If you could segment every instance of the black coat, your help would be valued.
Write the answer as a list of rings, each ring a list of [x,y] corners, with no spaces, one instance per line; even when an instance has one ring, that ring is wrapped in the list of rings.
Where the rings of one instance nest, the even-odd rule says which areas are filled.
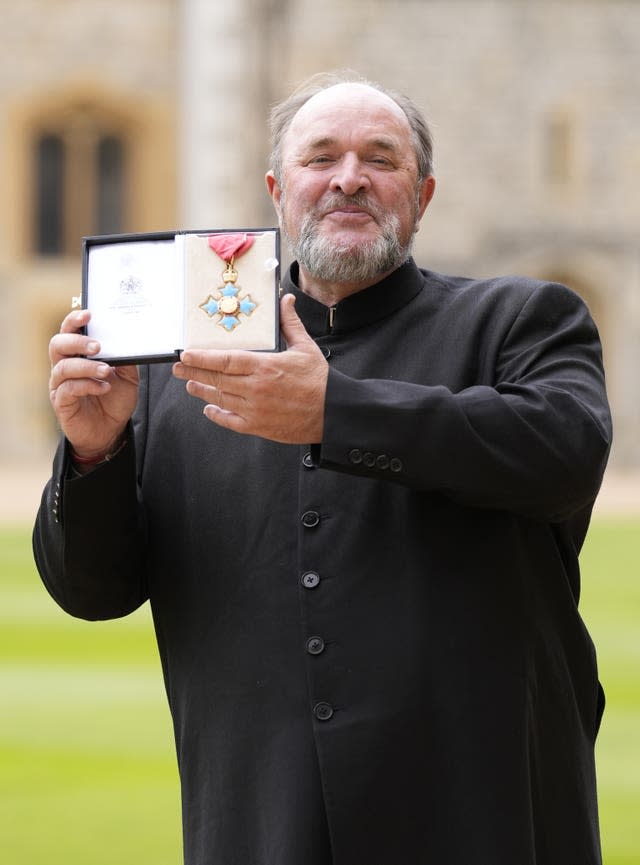
[[[597,332],[581,300],[561,286],[517,278],[474,281],[419,271],[411,261],[382,282],[339,303],[330,329],[327,308],[299,293],[296,310],[330,361],[324,441],[313,448],[281,445],[215,428],[164,365],[144,368],[134,438],[116,459],[78,480],[65,480],[66,454],[61,445],[35,528],[35,555],[45,583],[58,602],[73,615],[94,618],[123,616],[150,597],[175,731],[183,795],[186,863],[193,865],[326,865],[329,837],[334,865],[590,865],[600,863],[593,748],[602,709],[594,649],[578,611],[580,551],[606,460],[610,430]]]

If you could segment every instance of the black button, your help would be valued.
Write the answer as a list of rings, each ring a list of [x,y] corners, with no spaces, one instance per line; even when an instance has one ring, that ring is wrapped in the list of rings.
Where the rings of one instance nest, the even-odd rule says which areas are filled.
[[[310,451],[304,454],[302,461],[303,465],[307,468],[312,469],[316,468],[314,463]]]
[[[331,356],[331,349],[327,346],[323,346],[322,345],[321,350],[325,358],[325,359],[329,359]]]
[[[364,465],[370,468],[374,466],[376,462],[376,458],[375,455],[369,452],[365,452],[363,456],[363,461]]]
[[[317,655],[321,654],[324,650],[325,646],[324,640],[320,637],[315,636],[308,639],[306,645],[306,649],[309,654],[313,655]]]
[[[363,457],[361,450],[355,448],[350,451],[348,456],[349,460],[353,464],[361,464]]]
[[[402,471],[403,465],[402,461],[398,458],[392,458],[390,461],[389,466],[392,472],[398,472]]]
[[[332,706],[328,703],[323,701],[316,704],[313,709],[313,712],[316,718],[321,721],[327,721],[333,716],[334,710]]]
[[[320,522],[320,515],[315,511],[306,511],[302,516],[301,520],[303,525],[307,528],[312,528],[317,526]]]
[[[389,468],[389,463],[390,463],[389,459],[386,454],[382,454],[377,457],[376,462],[376,467],[381,470],[385,470]]]
[[[308,571],[303,574],[301,578],[301,583],[305,588],[310,589],[317,587],[320,582],[320,577],[318,573],[313,571]]]

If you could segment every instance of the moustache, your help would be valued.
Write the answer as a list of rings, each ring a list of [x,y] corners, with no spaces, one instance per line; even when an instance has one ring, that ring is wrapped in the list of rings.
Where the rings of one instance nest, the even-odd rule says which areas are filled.
[[[321,205],[315,208],[315,212],[316,216],[322,217],[333,211],[342,209],[346,207],[356,207],[366,212],[378,223],[384,215],[380,208],[368,199],[366,195],[359,193],[348,195],[334,193],[323,201]]]

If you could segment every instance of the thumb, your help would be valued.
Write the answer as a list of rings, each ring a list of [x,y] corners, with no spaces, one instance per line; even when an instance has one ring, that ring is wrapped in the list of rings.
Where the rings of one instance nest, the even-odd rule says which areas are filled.
[[[288,349],[297,348],[302,348],[310,343],[315,345],[308,334],[295,309],[295,296],[289,293],[283,296],[280,302],[280,326],[282,334],[287,344]]]

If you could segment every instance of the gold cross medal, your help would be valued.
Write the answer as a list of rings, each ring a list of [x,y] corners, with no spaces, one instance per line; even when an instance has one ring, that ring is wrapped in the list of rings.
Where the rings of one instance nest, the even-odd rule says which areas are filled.
[[[238,274],[234,266],[235,259],[248,250],[255,239],[250,235],[238,233],[210,235],[208,239],[209,246],[226,262],[226,267],[222,275],[223,285],[217,289],[215,294],[210,294],[199,308],[211,318],[218,317],[217,323],[228,332],[232,332],[242,321],[241,315],[250,316],[258,305],[248,294],[240,296],[240,287],[236,285]]]

